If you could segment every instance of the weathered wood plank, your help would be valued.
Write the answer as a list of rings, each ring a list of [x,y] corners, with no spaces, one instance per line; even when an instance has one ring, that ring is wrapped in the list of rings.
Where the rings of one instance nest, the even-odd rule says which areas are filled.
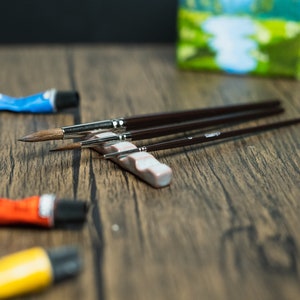
[[[101,263],[103,283],[102,291],[107,299],[253,299],[254,294],[261,299],[297,299],[299,295],[299,254],[298,245],[300,180],[299,175],[299,128],[289,128],[206,147],[193,147],[184,152],[179,150],[156,153],[158,157],[173,168],[174,178],[170,187],[159,190],[154,190],[111,163],[97,159],[97,155],[84,151],[81,165],[91,156],[91,168],[93,192],[97,201],[98,217],[101,221],[101,232],[103,247]],[[82,105],[82,122],[139,113],[219,105],[276,97],[282,98],[287,111],[284,117],[293,117],[299,115],[299,83],[288,80],[232,77],[216,74],[205,74],[189,72],[180,72],[174,67],[173,48],[155,47],[105,47],[76,48],[74,56],[76,82],[86,101]],[[79,184],[87,184],[84,179]],[[83,172],[80,178],[86,178]]]
[[[102,46],[0,48],[0,79],[6,89],[3,93],[14,95],[24,95],[52,87],[63,89],[74,87],[80,92],[82,100],[80,110],[56,115],[20,115],[1,113],[1,181],[0,186],[1,196],[16,198],[43,192],[56,192],[65,197],[88,200],[92,205],[87,225],[80,231],[47,231],[5,228],[0,230],[0,255],[37,245],[49,247],[70,243],[82,245],[86,268],[80,277],[31,298],[38,299],[66,298],[75,299],[177,299],[265,299],[298,299],[300,295],[299,280],[300,179],[299,172],[299,127],[293,127],[201,147],[196,146],[155,153],[157,158],[172,167],[174,175],[171,186],[161,189],[154,189],[109,161],[100,160],[97,153],[87,150],[71,153],[48,153],[48,149],[63,142],[24,144],[15,141],[18,137],[35,130],[126,115],[238,103],[276,97],[282,98],[286,112],[283,116],[273,117],[267,121],[300,116],[299,82],[290,80],[229,76],[176,70],[173,46]],[[262,120],[250,124],[262,124]]]
[[[62,153],[59,157],[48,152],[49,148],[54,146],[53,142],[26,144],[17,141],[18,138],[26,134],[37,130],[56,127],[65,124],[73,124],[75,120],[71,109],[65,113],[50,115],[17,114],[6,112],[1,112],[0,124],[1,130],[0,137],[1,141],[0,146],[1,156],[0,160],[1,170],[1,180],[0,187],[1,197],[9,197],[15,199],[45,193],[54,193],[63,198],[76,199],[74,183],[77,162],[71,153]],[[0,60],[1,68],[0,72],[1,92],[5,94],[18,97],[33,94],[51,88],[62,90],[71,89],[72,85],[66,49],[61,47],[1,47],[0,52]],[[91,243],[89,229],[85,227],[81,230],[31,230],[27,228],[12,229],[4,228],[0,230],[0,256],[8,254],[35,246],[50,248],[63,245],[73,244],[82,246],[85,264],[85,270],[78,278],[64,283],[54,288],[37,295],[36,299],[64,299],[95,299],[93,288],[93,275],[89,271],[93,259],[90,254]],[[90,295],[85,297],[87,287]],[[84,199],[90,200],[86,194]]]

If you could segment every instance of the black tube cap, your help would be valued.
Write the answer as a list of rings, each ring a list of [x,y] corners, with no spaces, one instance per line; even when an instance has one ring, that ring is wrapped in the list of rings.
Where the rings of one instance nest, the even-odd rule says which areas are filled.
[[[85,223],[88,210],[88,206],[87,202],[70,200],[58,199],[56,202],[55,206],[54,215],[54,226],[58,227],[64,225],[80,224]]]
[[[72,107],[76,107],[79,105],[80,97],[78,92],[76,91],[57,91],[55,97],[55,106],[58,111],[63,109]]]
[[[55,283],[77,275],[82,269],[83,265],[79,249],[74,246],[64,246],[66,247],[61,247],[53,249],[47,250],[48,257],[51,263],[53,275],[53,282]]]

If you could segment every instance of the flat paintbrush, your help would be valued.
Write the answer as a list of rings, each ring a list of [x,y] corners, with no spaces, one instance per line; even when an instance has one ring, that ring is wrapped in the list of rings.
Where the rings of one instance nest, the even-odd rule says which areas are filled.
[[[160,126],[141,129],[124,132],[120,134],[115,134],[102,138],[94,138],[73,143],[68,144],[63,146],[52,149],[49,151],[58,151],[71,150],[81,148],[93,147],[102,143],[111,141],[138,140],[146,139],[164,136],[186,131],[190,130],[203,129],[210,126],[215,126],[223,124],[228,124],[238,122],[243,122],[264,117],[270,116],[284,112],[283,108],[278,107],[273,109],[258,111],[251,111],[247,113],[239,113],[221,116],[181,123]]]
[[[231,113],[253,110],[271,108],[281,105],[279,100],[269,100],[264,102],[250,103],[211,108],[205,108],[173,112],[168,112],[139,115],[108,120],[99,121],[88,123],[79,124],[57,128],[39,131],[20,138],[19,141],[30,142],[76,138],[86,137],[95,131],[108,130],[110,131],[115,130],[128,130],[144,128],[192,120]]]
[[[190,136],[162,142],[147,145],[124,151],[108,153],[103,155],[102,158],[108,159],[109,158],[121,157],[137,152],[147,151],[148,152],[162,150],[167,150],[175,148],[205,143],[213,141],[225,139],[232,138],[255,133],[268,130],[277,129],[281,127],[288,126],[300,123],[300,118],[284,121],[278,122],[257,126],[250,127],[229,131],[222,132],[218,131],[198,136]]]

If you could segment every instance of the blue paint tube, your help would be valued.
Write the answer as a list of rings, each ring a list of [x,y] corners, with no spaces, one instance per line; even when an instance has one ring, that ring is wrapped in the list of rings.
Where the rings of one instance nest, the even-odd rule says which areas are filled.
[[[54,113],[66,108],[75,107],[79,106],[79,96],[78,92],[74,91],[58,91],[55,89],[51,89],[44,92],[24,97],[16,98],[2,94],[0,94],[0,111],[9,111],[21,113]]]

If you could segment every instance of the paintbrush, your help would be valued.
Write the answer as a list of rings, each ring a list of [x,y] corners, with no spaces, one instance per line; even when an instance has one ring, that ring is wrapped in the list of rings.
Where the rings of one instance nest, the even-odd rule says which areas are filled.
[[[111,141],[138,140],[146,139],[164,136],[186,131],[190,130],[203,129],[210,126],[216,126],[218,125],[239,122],[243,122],[264,117],[270,116],[284,112],[283,108],[278,107],[267,110],[257,111],[252,111],[245,113],[239,113],[209,118],[201,120],[196,120],[182,123],[172,124],[129,131],[119,134],[113,134],[109,136],[100,138],[94,138],[73,143],[68,144],[63,146],[52,149],[49,151],[58,151],[71,150],[80,148],[84,148],[93,147],[102,143]]]
[[[223,132],[219,131],[208,133],[198,136],[190,136],[152,144],[147,145],[124,151],[108,153],[101,157],[106,159],[125,156],[136,152],[140,152],[145,151],[147,152],[163,150],[167,150],[175,148],[205,143],[218,140],[227,139],[260,132],[275,129],[282,127],[294,125],[300,123],[300,118],[293,119],[279,122],[278,122],[257,126],[248,127],[246,128]]]
[[[88,123],[79,124],[57,128],[39,131],[20,138],[19,141],[28,142],[34,142],[52,140],[56,140],[86,137],[98,131],[105,130],[113,131],[116,130],[128,130],[144,128],[169,124],[179,122],[183,122],[188,120],[192,120],[231,113],[246,111],[250,110],[265,109],[275,107],[280,105],[280,100],[269,100],[267,101],[259,102],[209,108],[205,108],[172,112],[155,113],[142,115],[131,116],[108,120],[99,121]]]

